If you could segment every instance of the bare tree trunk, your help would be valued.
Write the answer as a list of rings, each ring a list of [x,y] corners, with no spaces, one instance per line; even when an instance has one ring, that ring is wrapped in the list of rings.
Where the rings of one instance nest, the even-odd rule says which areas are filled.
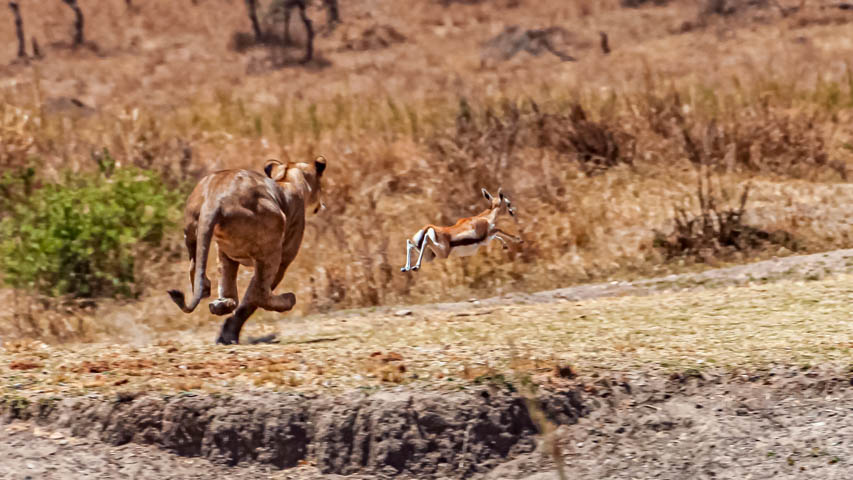
[[[289,3],[284,6],[284,25],[283,42],[286,46],[291,44],[290,31],[289,33],[290,22],[291,10],[295,4]]]
[[[602,51],[605,55],[609,54],[611,51],[609,44],[607,32],[600,31],[601,43],[601,47]]]
[[[37,59],[41,59],[42,55],[39,46],[35,37],[32,37],[31,42],[32,43],[33,57]]]
[[[263,36],[257,14],[257,0],[245,0],[248,12],[249,17],[251,21],[253,30],[255,37],[256,42],[260,42],[263,40]]]
[[[18,2],[14,1],[10,1],[9,6],[12,11],[14,18],[18,43],[18,58],[27,58],[25,43],[25,37],[23,27],[23,22],[20,13]]]
[[[340,17],[337,0],[324,0],[327,8],[328,16],[327,22],[329,25],[329,31],[333,30],[336,25],[340,22]]]
[[[306,6],[304,2],[300,2],[298,6],[300,10],[300,15],[306,29],[306,33],[307,37],[306,42],[306,52],[301,62],[306,63],[310,61],[313,57],[313,47],[314,33],[311,21],[308,17],[306,11]]]
[[[76,0],[62,0],[75,12],[75,21],[74,25],[75,31],[73,45],[74,47],[78,47],[84,43],[84,19],[83,14]]]

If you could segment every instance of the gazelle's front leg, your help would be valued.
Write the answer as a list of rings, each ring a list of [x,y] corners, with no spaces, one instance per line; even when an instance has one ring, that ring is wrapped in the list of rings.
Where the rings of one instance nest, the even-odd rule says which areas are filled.
[[[509,234],[499,229],[494,229],[493,233],[492,235],[496,238],[500,239],[506,245],[503,237],[512,241],[515,243],[523,243],[523,239],[517,236]]]
[[[500,241],[504,250],[508,249],[508,246],[506,242],[499,234],[495,234],[490,237],[490,239],[496,239]]]

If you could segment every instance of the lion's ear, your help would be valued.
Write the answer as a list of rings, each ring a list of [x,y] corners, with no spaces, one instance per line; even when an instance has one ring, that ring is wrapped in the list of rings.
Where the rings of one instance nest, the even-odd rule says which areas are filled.
[[[279,161],[274,159],[271,159],[266,162],[264,167],[264,171],[267,176],[275,181],[279,181],[284,179],[287,168],[287,166]]]
[[[317,156],[315,160],[315,169],[317,173],[318,176],[321,176],[324,171],[326,167],[326,161],[325,157],[321,156]]]

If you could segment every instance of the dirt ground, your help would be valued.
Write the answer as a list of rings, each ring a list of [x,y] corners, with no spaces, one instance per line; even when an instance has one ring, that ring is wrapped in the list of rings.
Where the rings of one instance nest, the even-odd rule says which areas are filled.
[[[198,332],[175,335],[171,341],[137,345],[55,346],[5,343],[0,410],[0,476],[8,478],[199,478],[212,474],[240,478],[448,478],[533,479],[558,478],[552,454],[547,456],[516,388],[532,380],[561,450],[568,478],[850,478],[853,431],[849,314],[851,251],[836,251],[654,279],[593,285],[459,303],[358,310],[273,321],[261,318],[250,333],[277,335],[277,344],[212,348]]]
[[[69,480],[97,478],[104,479],[132,478],[137,479],[194,479],[213,478],[254,479],[261,478],[280,479],[305,478],[320,478],[319,475],[304,475],[263,466],[229,467],[215,464],[204,459],[185,458],[165,452],[154,447],[135,444],[128,444],[116,447],[95,441],[61,438],[53,431],[54,439],[41,435],[42,430],[33,430],[32,426],[22,423],[13,423],[0,430],[0,453],[5,459],[0,465],[0,477],[12,480],[56,479]]]
[[[188,180],[218,168],[257,168],[257,158],[299,158],[320,152],[337,163],[327,176],[331,211],[310,228],[305,246],[280,289],[295,288],[300,303],[287,315],[259,312],[248,322],[243,339],[272,338],[268,344],[212,345],[220,323],[204,307],[187,317],[165,299],[164,289],[186,284],[185,261],[149,265],[140,284],[150,284],[138,301],[98,301],[97,308],[53,312],[18,301],[17,291],[0,291],[0,479],[133,478],[413,479],[698,478],[853,478],[853,388],[851,384],[853,249],[789,257],[788,247],[762,252],[782,259],[634,281],[632,276],[688,271],[692,267],[659,269],[649,248],[653,229],[669,228],[673,206],[693,202],[694,180],[681,144],[668,133],[668,105],[690,118],[706,149],[725,142],[725,160],[753,150],[765,170],[720,178],[720,190],[753,180],[746,223],[803,237],[810,252],[851,246],[849,207],[853,189],[831,169],[774,171],[772,162],[789,158],[852,163],[851,132],[850,11],[837,2],[713,2],[745,13],[710,15],[696,2],[645,2],[649,8],[627,9],[618,1],[435,2],[392,0],[342,3],[344,24],[317,37],[317,58],[305,68],[276,61],[272,49],[235,49],[235,34],[250,28],[244,10],[195,1],[191,15],[178,15],[173,1],[151,0],[130,9],[117,0],[86,11],[88,48],[70,50],[64,45],[71,13],[61,1],[23,4],[28,34],[41,42],[46,58],[0,65],[1,142],[13,166],[36,157],[44,179],[58,178],[64,169],[86,171],[102,146],[123,162]],[[636,169],[616,167],[606,174],[586,177],[559,149],[524,146],[506,151],[515,168],[496,177],[521,208],[529,258],[511,250],[430,264],[414,276],[384,274],[401,266],[404,240],[426,220],[469,215],[444,175],[435,175],[435,142],[451,140],[459,97],[482,109],[503,97],[558,105],[580,101],[601,124],[638,137]],[[509,33],[561,25],[553,39],[578,62],[530,48],[507,60],[487,46]],[[0,59],[15,58],[13,29],[0,29]],[[530,418],[532,397],[544,412],[544,424]],[[605,278],[616,281],[529,292]],[[542,429],[553,429],[554,450],[543,443]],[[530,171],[555,179],[551,184],[517,173]],[[610,35],[609,54],[598,47],[601,33]],[[7,9],[0,7],[0,25],[13,25]],[[326,14],[311,11],[319,29]]]
[[[678,393],[664,394],[659,403],[644,403],[635,398],[624,405],[599,409],[573,426],[561,427],[558,432],[564,452],[566,478],[672,478],[725,478],[729,479],[810,478],[843,479],[853,475],[850,454],[853,443],[853,415],[849,382],[835,378],[847,384],[836,390],[820,389],[821,375],[816,374],[805,382],[796,381],[770,386],[764,381],[741,384],[722,384],[707,388],[687,388]],[[542,468],[551,462],[538,453],[517,459],[500,467],[484,477],[492,480],[506,479],[546,480],[559,478],[553,467]]]
[[[781,369],[757,376],[663,378],[629,374],[630,393],[625,388],[603,389],[584,398],[592,411],[573,425],[560,425],[555,434],[563,454],[565,478],[849,478],[853,471],[849,454],[853,445],[853,414],[850,407],[853,394],[848,373],[834,371],[797,372]],[[322,478],[461,478],[545,480],[558,478],[552,457],[539,450],[518,456],[490,471],[467,476],[392,474],[386,470],[347,476],[323,474],[308,462],[300,467],[283,470],[253,463],[229,467],[200,458],[183,458],[153,447],[130,443],[118,446],[73,436],[68,429],[54,429],[16,421],[0,428],[1,477],[13,479],[139,478],[188,479],[213,477],[312,480]]]

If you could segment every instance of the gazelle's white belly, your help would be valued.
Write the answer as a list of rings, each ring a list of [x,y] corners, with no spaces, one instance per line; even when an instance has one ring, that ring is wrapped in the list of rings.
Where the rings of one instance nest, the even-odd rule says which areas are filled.
[[[479,247],[483,246],[487,242],[485,242],[468,245],[455,247],[456,248],[451,249],[450,255],[452,256],[465,257],[474,255],[477,251]]]

